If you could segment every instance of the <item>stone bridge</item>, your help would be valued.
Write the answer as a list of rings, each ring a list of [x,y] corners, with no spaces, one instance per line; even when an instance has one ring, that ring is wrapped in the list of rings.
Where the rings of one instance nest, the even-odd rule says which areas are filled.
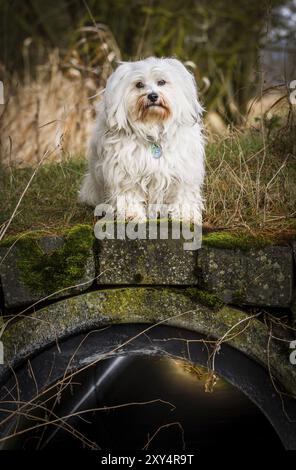
[[[4,363],[0,368],[0,380],[2,384],[11,379],[11,368],[19,372],[20,381],[27,361],[46,370],[46,359],[41,359],[45,351],[51,351],[60,362],[52,376],[52,380],[57,379],[77,346],[73,338],[95,338],[85,353],[80,352],[71,362],[71,368],[80,367],[94,359],[126,353],[133,354],[166,354],[202,364],[221,374],[245,392],[263,411],[273,423],[287,448],[296,448],[296,425],[282,413],[282,392],[289,397],[286,406],[295,418],[296,368],[290,361],[290,342],[294,340],[295,311],[294,303],[295,242],[272,240],[261,237],[218,232],[204,234],[202,246],[198,251],[184,251],[182,240],[95,240],[91,226],[78,225],[59,235],[28,234],[6,238],[0,248],[1,302],[3,313],[0,323],[1,338],[4,348]],[[223,355],[227,358],[227,347],[243,358],[261,369],[258,377],[224,362]],[[40,373],[40,388],[45,385]],[[207,354],[201,359],[207,343]]]

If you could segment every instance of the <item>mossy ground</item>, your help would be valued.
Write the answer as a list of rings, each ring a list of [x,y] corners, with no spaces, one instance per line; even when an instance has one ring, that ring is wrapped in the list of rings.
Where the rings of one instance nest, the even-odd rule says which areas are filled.
[[[86,225],[77,225],[64,233],[62,246],[48,253],[44,252],[38,241],[36,234],[25,236],[17,242],[16,246],[19,255],[18,266],[21,276],[22,281],[33,291],[37,293],[45,294],[54,292],[60,289],[75,285],[84,275],[87,261],[90,255],[94,239],[91,227]]]

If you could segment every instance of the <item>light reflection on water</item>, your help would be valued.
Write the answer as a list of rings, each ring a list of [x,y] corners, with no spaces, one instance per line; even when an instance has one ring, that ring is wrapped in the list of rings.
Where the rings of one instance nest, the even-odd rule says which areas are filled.
[[[207,369],[192,366],[185,362],[167,357],[150,357],[144,356],[118,361],[118,369],[112,371],[113,376],[104,382],[102,378],[108,369],[112,369],[112,360],[102,362],[74,381],[82,384],[68,387],[62,395],[60,403],[55,406],[54,412],[61,416],[65,415],[77,408],[79,402],[80,410],[106,406],[114,406],[129,403],[148,402],[154,400],[162,400],[170,403],[157,402],[123,407],[106,411],[93,412],[85,415],[83,420],[77,417],[70,420],[70,424],[104,449],[142,449],[151,437],[155,434],[149,446],[148,451],[182,451],[186,444],[185,450],[199,450],[221,446],[266,447],[281,448],[281,443],[273,428],[261,412],[244,394],[224,380],[218,377],[212,377]],[[34,433],[17,446],[30,448],[38,441],[41,448],[73,448],[73,437],[62,431],[55,432],[50,426],[40,439],[40,434]],[[75,445],[79,448],[80,442],[75,440]],[[94,387],[99,383],[100,387]]]

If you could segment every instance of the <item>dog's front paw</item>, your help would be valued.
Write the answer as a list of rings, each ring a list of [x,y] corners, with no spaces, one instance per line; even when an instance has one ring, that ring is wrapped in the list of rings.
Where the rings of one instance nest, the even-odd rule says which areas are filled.
[[[202,223],[202,214],[198,211],[191,211],[190,213],[186,213],[182,215],[182,219],[181,219],[183,223],[193,224],[197,225],[201,225]]]
[[[195,208],[190,207],[187,205],[183,206],[179,205],[181,206],[172,207],[170,211],[170,215],[172,220],[176,220],[181,221],[184,223],[200,225],[202,224],[202,215],[201,211]]]
[[[126,222],[131,221],[137,223],[142,223],[146,222],[147,218],[145,209],[140,205],[133,205],[135,206],[130,206],[118,211],[117,212],[117,220],[125,220]]]
[[[125,216],[125,220],[127,221],[131,221],[137,223],[143,223],[147,221],[147,218],[145,213],[137,212],[127,212]]]

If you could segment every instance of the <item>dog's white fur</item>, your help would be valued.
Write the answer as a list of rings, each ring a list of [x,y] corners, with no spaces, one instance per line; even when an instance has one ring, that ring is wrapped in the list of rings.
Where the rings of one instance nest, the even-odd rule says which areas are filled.
[[[118,200],[122,211],[120,215],[130,219],[143,221],[147,218],[147,204],[167,204],[172,218],[200,222],[203,205],[201,192],[204,175],[204,139],[202,131],[201,116],[203,110],[198,100],[195,79],[180,62],[173,58],[151,58],[139,61],[122,63],[109,78],[98,108],[97,119],[90,144],[89,159],[89,170],[84,179],[79,195],[80,201],[95,206],[102,202],[111,204],[118,213]],[[162,148],[162,156],[157,159],[152,156],[151,141],[160,144]],[[151,92],[159,94],[158,106],[149,106],[151,103],[147,97]]]

